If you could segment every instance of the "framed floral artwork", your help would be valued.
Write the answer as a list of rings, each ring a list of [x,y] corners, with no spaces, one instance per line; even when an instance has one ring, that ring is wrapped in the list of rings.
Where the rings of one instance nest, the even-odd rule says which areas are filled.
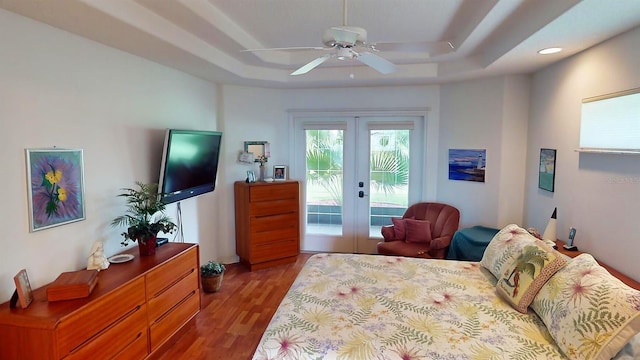
[[[30,231],[33,232],[85,219],[83,162],[83,151],[79,149],[27,149],[26,153],[29,209],[30,223]]]

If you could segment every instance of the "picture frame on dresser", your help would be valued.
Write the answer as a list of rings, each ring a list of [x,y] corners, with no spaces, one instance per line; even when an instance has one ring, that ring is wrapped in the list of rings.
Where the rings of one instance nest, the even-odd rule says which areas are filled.
[[[255,174],[253,170],[247,170],[246,174],[247,174],[246,182],[248,183],[252,183],[256,182],[256,179]]]
[[[26,269],[21,269],[14,277],[14,282],[16,286],[16,292],[13,297],[17,297],[17,301],[23,309],[27,308],[33,299],[31,286],[27,274]],[[12,299],[15,304],[16,299]]]
[[[276,165],[274,166],[273,167],[273,177],[274,181],[283,181],[287,180],[288,175],[287,166],[285,165]]]

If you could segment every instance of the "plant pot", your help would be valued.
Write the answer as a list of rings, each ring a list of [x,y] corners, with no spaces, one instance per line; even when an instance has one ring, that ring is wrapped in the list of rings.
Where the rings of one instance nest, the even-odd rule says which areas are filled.
[[[146,256],[155,255],[156,251],[156,236],[154,236],[146,239],[142,242],[139,238],[138,241],[139,252],[140,256]]]
[[[222,273],[222,274],[210,276],[201,276],[203,291],[211,293],[216,292],[220,289],[224,273]]]

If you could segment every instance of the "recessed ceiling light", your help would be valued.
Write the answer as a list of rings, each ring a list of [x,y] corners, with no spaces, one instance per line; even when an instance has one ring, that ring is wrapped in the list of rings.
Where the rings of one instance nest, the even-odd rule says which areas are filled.
[[[546,48],[538,51],[539,54],[545,55],[557,53],[563,50],[561,49],[563,48],[553,47],[549,47],[551,48]]]

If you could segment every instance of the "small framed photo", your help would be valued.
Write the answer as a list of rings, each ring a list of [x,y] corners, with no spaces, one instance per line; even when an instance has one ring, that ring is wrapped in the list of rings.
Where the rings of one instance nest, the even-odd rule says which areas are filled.
[[[32,301],[33,300],[31,287],[29,281],[26,270],[22,269],[14,276],[14,280],[16,287],[16,291],[18,296],[18,300],[22,308],[27,308]]]
[[[286,180],[288,175],[287,172],[287,166],[283,165],[276,165],[273,167],[274,181],[282,181]]]
[[[247,170],[247,181],[248,183],[252,183],[256,182],[255,174],[253,170]]]

